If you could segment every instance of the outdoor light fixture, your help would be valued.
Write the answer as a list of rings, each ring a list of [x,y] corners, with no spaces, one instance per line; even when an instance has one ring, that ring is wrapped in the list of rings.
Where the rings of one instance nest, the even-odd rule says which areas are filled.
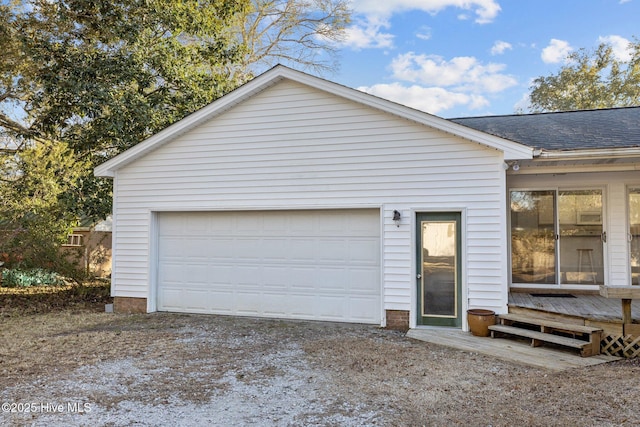
[[[401,218],[401,214],[398,210],[394,210],[393,213],[393,220],[397,227],[401,226],[400,225]]]
[[[509,162],[505,162],[503,163],[503,167],[505,170],[509,170],[510,168],[514,171],[519,171],[520,167],[518,161],[511,161]]]

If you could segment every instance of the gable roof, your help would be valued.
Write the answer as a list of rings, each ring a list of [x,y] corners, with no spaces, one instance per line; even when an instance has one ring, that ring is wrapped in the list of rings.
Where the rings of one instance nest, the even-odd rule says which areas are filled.
[[[116,170],[123,167],[195,127],[223,113],[235,105],[248,99],[254,95],[286,79],[365,105],[432,128],[440,130],[471,141],[503,152],[505,160],[518,160],[531,159],[533,155],[533,148],[498,136],[493,135],[399,104],[283,66],[278,65],[210,104],[188,116],[95,168],[94,172],[95,176],[113,177]]]
[[[538,149],[555,151],[632,148],[640,147],[640,107],[617,108],[519,115],[473,117],[450,119],[451,121],[494,135],[509,139]]]

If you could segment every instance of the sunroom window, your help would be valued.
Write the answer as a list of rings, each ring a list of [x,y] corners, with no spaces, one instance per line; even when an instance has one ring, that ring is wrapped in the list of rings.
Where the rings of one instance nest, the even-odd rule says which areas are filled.
[[[511,225],[511,262],[512,284],[565,284],[598,285],[604,282],[603,257],[603,244],[606,240],[603,225],[602,189],[579,190],[567,189],[551,190],[511,190],[510,195]]]

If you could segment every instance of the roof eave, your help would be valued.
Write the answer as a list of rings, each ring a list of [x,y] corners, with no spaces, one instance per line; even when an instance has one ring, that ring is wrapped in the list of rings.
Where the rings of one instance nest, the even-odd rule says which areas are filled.
[[[625,147],[623,148],[584,149],[568,150],[535,150],[534,155],[536,160],[578,160],[624,158],[631,157],[640,157],[640,147]]]

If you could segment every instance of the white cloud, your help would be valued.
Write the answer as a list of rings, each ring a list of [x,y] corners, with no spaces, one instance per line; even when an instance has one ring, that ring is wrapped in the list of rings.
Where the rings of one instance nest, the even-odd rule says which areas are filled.
[[[420,32],[416,34],[416,37],[423,40],[430,40],[431,38],[431,28],[426,26],[424,26],[420,28]]]
[[[562,62],[573,49],[567,41],[560,40],[556,39],[551,39],[550,44],[542,50],[541,59],[546,63],[557,63]]]
[[[465,106],[471,109],[478,109],[489,105],[489,103],[482,95],[468,94],[447,90],[443,88],[433,87],[424,87],[417,85],[406,86],[398,82],[390,84],[379,84],[367,87],[360,87],[358,89],[367,93],[387,99],[433,114],[437,114],[442,111],[460,106]]]
[[[627,39],[620,36],[614,35],[611,35],[598,38],[599,43],[606,43],[612,46],[614,56],[621,61],[629,61],[631,58],[631,52],[629,46],[631,42]]]
[[[374,16],[388,18],[396,13],[404,12],[412,10],[418,10],[432,14],[436,14],[446,8],[451,7],[456,7],[467,11],[471,11],[475,13],[476,17],[475,21],[482,24],[492,22],[500,11],[501,7],[496,0],[352,0],[352,7],[357,13],[361,13],[370,16]]]
[[[474,12],[476,16],[475,22],[483,24],[493,21],[501,9],[496,0],[357,0],[353,0],[351,4],[354,13],[356,23],[347,29],[345,39],[341,46],[357,49],[370,48],[389,48],[393,46],[393,35],[382,30],[388,30],[390,26],[389,21],[394,14],[410,11],[422,11],[433,15],[449,7],[454,7]],[[418,35],[419,38],[431,37],[423,33]]]
[[[480,93],[496,93],[516,85],[517,81],[511,76],[502,73],[506,65],[497,63],[481,64],[475,57],[455,57],[448,61],[437,55],[420,55],[410,52],[396,56],[390,65],[394,78],[404,81],[424,84],[430,86],[439,86],[450,87],[467,92]]]
[[[367,48],[391,48],[393,45],[394,35],[380,31],[383,29],[390,28],[388,22],[375,20],[365,22],[360,22],[346,29],[345,38],[342,44],[356,50]]]
[[[504,41],[499,40],[495,42],[490,51],[491,55],[498,55],[502,54],[507,50],[511,50],[513,46],[509,43]]]

